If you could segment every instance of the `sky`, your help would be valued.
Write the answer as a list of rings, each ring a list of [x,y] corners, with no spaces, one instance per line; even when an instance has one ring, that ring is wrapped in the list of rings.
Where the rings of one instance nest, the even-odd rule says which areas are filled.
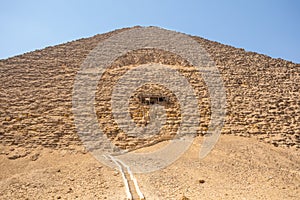
[[[145,26],[158,26],[164,28],[202,37],[211,40],[267,55],[272,57],[285,59],[300,64],[300,1],[296,0],[204,0],[106,0],[25,0],[0,0],[0,60],[31,51],[62,43],[111,31],[116,29],[138,25]]]

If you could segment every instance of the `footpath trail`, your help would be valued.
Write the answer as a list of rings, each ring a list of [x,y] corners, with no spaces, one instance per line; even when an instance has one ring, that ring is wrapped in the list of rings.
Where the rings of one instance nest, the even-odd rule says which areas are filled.
[[[145,200],[145,198],[140,189],[138,185],[137,179],[134,176],[129,166],[128,166],[123,162],[121,160],[117,159],[112,156],[109,156],[109,160],[110,158],[116,165],[121,173],[125,188],[126,196],[127,200]]]

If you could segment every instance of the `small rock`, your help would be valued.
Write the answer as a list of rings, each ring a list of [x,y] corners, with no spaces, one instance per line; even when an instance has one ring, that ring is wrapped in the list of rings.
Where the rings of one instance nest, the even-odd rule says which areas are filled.
[[[8,159],[12,159],[12,160],[20,158],[25,157],[29,154],[29,152],[23,149],[17,149],[19,150],[14,150],[11,152],[12,153],[8,155]]]
[[[120,175],[119,174],[118,170],[117,172],[116,170],[113,175],[116,176]]]
[[[73,191],[72,187],[71,189],[70,187],[67,192],[68,193],[72,193]]]
[[[40,154],[38,153],[35,154],[30,157],[31,161],[36,161],[38,158]]]
[[[205,183],[205,180],[201,179],[199,181],[200,185],[201,184]]]
[[[8,156],[8,159],[14,160],[20,158],[22,156],[19,154],[14,154],[10,156]]]
[[[272,144],[276,147],[280,146],[279,145],[276,141],[272,141]]]

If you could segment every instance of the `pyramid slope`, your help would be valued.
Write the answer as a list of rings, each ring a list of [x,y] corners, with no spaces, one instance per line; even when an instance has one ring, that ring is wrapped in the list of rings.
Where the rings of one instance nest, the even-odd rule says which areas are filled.
[[[31,52],[0,61],[0,123],[0,143],[6,146],[10,145],[25,148],[34,148],[40,146],[52,148],[75,148],[82,144],[76,133],[72,108],[72,93],[75,76],[87,55],[98,43],[115,34],[130,29],[126,28],[88,38],[78,40]],[[276,146],[300,148],[300,65],[280,59],[277,59],[214,42],[195,36],[191,36],[204,47],[214,61],[221,74],[225,85],[227,98],[227,107],[226,122],[222,130],[222,134],[231,134],[249,137],[253,136],[264,142],[270,143]],[[184,65],[184,61],[165,52],[150,50],[129,54],[117,60],[113,65],[121,68],[126,66],[135,65],[151,62],[159,62],[171,65]],[[118,132],[110,132],[113,139],[118,140]]]

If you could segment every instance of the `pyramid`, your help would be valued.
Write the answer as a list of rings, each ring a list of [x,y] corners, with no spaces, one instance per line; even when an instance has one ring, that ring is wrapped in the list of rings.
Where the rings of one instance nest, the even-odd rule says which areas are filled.
[[[91,51],[99,44],[114,35],[141,27],[133,27],[118,30],[34,51],[0,61],[0,143],[6,146],[22,147],[28,149],[40,147],[59,149],[71,149],[83,145],[77,133],[72,110],[72,97],[75,78],[82,64]],[[285,148],[300,148],[300,65],[285,60],[272,58],[268,56],[225,45],[196,36],[188,36],[196,41],[207,51],[220,73],[226,90],[226,114],[222,134],[229,134],[247,137],[254,137],[261,141]],[[199,98],[199,104],[200,122],[197,134],[201,135],[206,133],[211,113],[209,97],[205,83],[199,74],[191,69],[192,65],[188,61],[173,53],[157,49],[139,49],[117,58],[107,70],[98,84],[95,101],[95,111],[101,128],[108,138],[118,146],[124,149],[137,148],[171,139],[176,133],[180,124],[180,106],[171,91],[166,88],[155,85],[146,85],[138,90],[132,97],[130,101],[131,108],[130,112],[136,124],[143,126],[147,125],[149,118],[145,113],[149,112],[150,104],[160,104],[166,107],[167,122],[158,135],[147,138],[137,138],[131,137],[118,128],[112,114],[110,104],[112,89],[117,80],[129,70],[143,64],[152,63],[159,63],[173,67],[189,80]]]

